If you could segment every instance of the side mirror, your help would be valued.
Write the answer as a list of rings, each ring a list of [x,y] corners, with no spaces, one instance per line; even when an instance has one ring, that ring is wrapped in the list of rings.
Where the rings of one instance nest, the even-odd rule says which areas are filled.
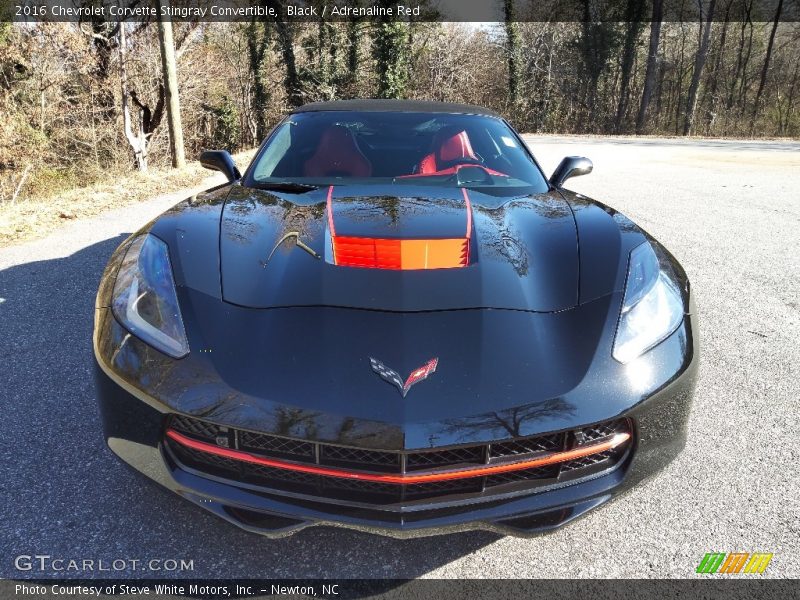
[[[561,188],[566,180],[572,177],[584,175],[591,173],[593,168],[593,164],[588,158],[575,156],[570,156],[563,159],[553,173],[550,179],[550,184],[557,188]]]
[[[227,151],[221,150],[211,150],[202,152],[199,158],[201,165],[205,168],[222,172],[226,176],[229,181],[234,181],[241,178],[241,174],[235,164],[232,157]]]

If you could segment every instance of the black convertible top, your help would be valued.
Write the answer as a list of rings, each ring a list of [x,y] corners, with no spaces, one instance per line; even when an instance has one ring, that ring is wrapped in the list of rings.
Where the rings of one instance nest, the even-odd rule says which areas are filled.
[[[497,113],[482,107],[473,105],[431,101],[382,99],[358,99],[354,100],[345,100],[309,103],[294,110],[293,113],[327,111],[396,112],[422,112],[483,115],[495,117],[500,117]]]

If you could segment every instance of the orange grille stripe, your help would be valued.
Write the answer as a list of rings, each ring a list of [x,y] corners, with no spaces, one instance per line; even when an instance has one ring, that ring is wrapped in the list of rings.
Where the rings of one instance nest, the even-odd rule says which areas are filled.
[[[165,435],[178,443],[192,449],[231,459],[269,467],[326,476],[374,482],[397,484],[411,484],[461,479],[508,472],[555,464],[584,457],[618,447],[630,439],[630,433],[617,433],[609,440],[562,452],[548,453],[535,459],[503,464],[433,473],[410,475],[399,475],[357,472],[271,459],[236,450],[221,447],[191,439],[169,428]]]

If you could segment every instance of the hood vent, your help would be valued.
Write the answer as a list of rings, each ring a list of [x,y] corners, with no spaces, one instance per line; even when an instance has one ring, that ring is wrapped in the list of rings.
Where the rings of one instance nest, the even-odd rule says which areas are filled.
[[[334,186],[329,186],[326,205],[333,252],[333,263],[340,266],[383,269],[390,270],[415,270],[460,268],[469,265],[469,251],[472,226],[472,208],[466,188],[461,188],[466,216],[466,230],[465,237],[436,239],[389,239],[369,237],[336,235],[332,198]]]
[[[340,266],[397,270],[441,269],[466,267],[469,263],[469,238],[443,239],[382,239],[336,236],[332,238],[334,264]]]

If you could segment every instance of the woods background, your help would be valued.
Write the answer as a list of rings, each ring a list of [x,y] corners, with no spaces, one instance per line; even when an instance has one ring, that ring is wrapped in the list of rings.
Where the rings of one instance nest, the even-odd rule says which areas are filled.
[[[699,0],[701,19],[682,22],[664,22],[664,0],[618,0],[608,2],[602,15],[597,15],[594,0],[574,0],[585,10],[586,22],[524,22],[526,2],[501,2],[506,23],[487,24],[375,21],[285,23],[174,23],[172,30],[183,143],[189,161],[209,147],[235,151],[256,146],[287,111],[306,102],[360,97],[411,98],[473,103],[497,110],[522,132],[541,133],[686,135],[732,137],[799,137],[800,123],[796,107],[800,74],[800,23],[780,22],[784,5],[798,0],[779,0],[768,13],[752,0]],[[165,166],[171,161],[166,89],[157,23],[110,23],[97,20],[83,23],[0,23],[0,203],[16,203],[139,170]]]

